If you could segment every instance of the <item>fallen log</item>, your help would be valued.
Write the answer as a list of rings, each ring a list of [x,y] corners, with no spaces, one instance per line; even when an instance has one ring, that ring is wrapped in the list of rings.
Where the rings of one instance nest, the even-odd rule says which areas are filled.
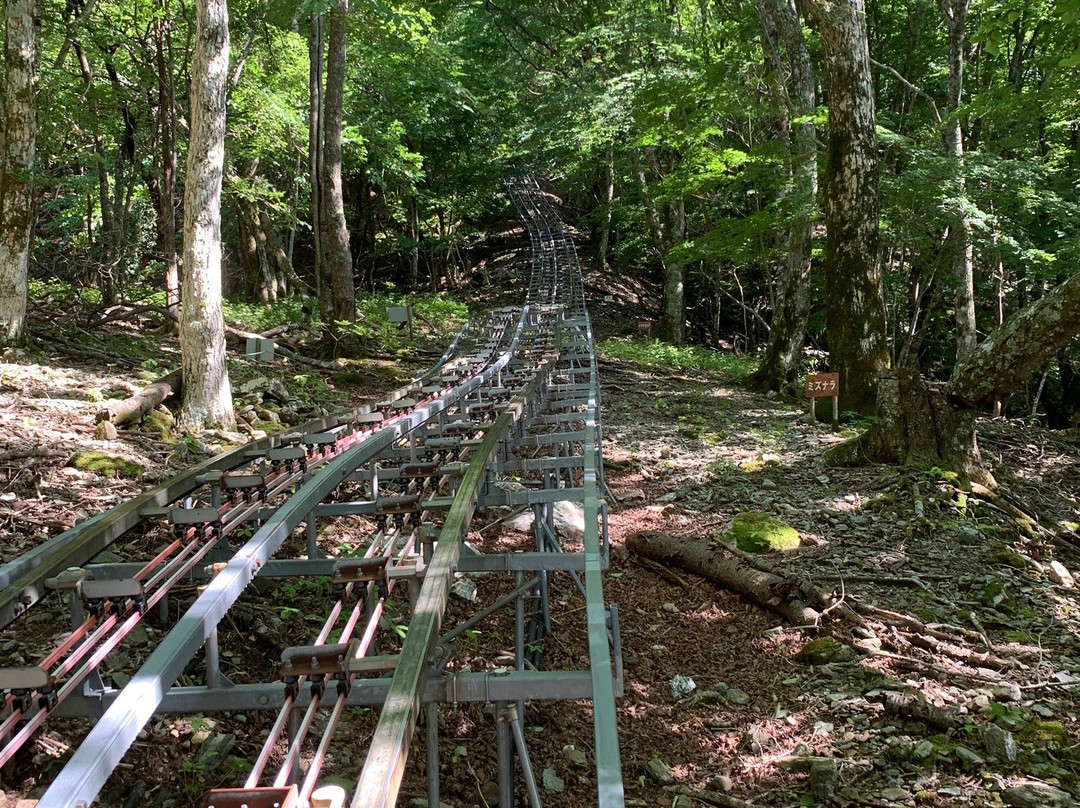
[[[662,564],[673,565],[711,580],[724,587],[779,615],[793,625],[817,625],[822,614],[802,600],[805,596],[797,582],[776,573],[765,572],[725,553],[723,547],[711,542],[670,536],[654,531],[632,532],[627,538],[627,548],[633,552]]]
[[[135,394],[125,399],[109,401],[97,414],[97,420],[120,424],[140,417],[179,392],[181,388],[182,378],[181,370],[177,369],[154,382]]]

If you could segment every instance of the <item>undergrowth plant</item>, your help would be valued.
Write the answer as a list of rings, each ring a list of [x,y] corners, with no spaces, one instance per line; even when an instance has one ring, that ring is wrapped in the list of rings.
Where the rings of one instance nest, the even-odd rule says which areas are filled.
[[[644,341],[625,338],[603,340],[596,347],[598,353],[603,356],[653,367],[667,368],[685,372],[692,371],[721,373],[739,380],[747,378],[756,368],[757,364],[754,358],[715,351],[698,345],[676,346],[658,340]]]

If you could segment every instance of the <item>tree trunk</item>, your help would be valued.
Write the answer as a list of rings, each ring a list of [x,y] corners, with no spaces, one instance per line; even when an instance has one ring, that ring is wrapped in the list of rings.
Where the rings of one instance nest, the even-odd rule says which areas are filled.
[[[323,55],[322,15],[314,12],[311,16],[311,29],[309,41],[309,175],[311,190],[310,209],[314,262],[314,279],[319,310],[324,319],[328,317],[331,307],[331,286],[326,273],[322,241],[322,192],[321,187],[323,167],[322,149],[323,135],[322,62]]]
[[[409,250],[409,265],[410,291],[414,292],[418,291],[418,280],[420,256],[419,243],[420,232],[419,215],[419,205],[417,196],[414,192],[409,198],[408,218],[409,236],[412,244]]]
[[[941,466],[988,485],[993,482],[981,465],[974,430],[975,414],[1022,387],[1057,353],[1080,334],[1080,320],[1074,314],[1080,307],[1080,275],[1076,275],[1008,320],[981,343],[954,370],[952,377],[944,386],[928,384],[911,371],[896,371],[883,377],[878,410],[879,423],[865,435],[830,452],[830,460],[848,462],[866,458],[879,461]]]
[[[788,257],[777,280],[776,305],[764,357],[753,380],[762,389],[780,391],[794,386],[799,372],[811,300],[810,292],[812,233],[818,185],[816,131],[812,118],[816,103],[815,76],[804,38],[803,27],[792,0],[762,0],[760,4],[763,19],[783,43],[787,80],[781,79],[781,96],[788,121],[798,121],[792,126],[785,126],[783,131],[791,152],[791,188],[785,200],[793,212],[788,238]]]
[[[627,538],[627,546],[629,550],[667,566],[673,565],[711,580],[722,586],[779,615],[794,625],[814,625],[821,615],[805,602],[806,594],[801,591],[797,583],[772,573],[762,571],[726,554],[712,542],[669,536],[653,531],[631,533]]]
[[[840,373],[840,401],[843,409],[872,414],[876,405],[877,376],[889,367],[885,312],[878,252],[878,185],[875,101],[869,61],[864,0],[807,0],[807,5],[818,26],[822,39],[827,78],[829,118],[828,157],[824,191],[827,237],[825,271],[827,298],[826,327],[831,369]]]
[[[948,240],[953,256],[953,266],[956,283],[954,303],[957,333],[956,349],[958,361],[963,361],[977,345],[977,339],[973,270],[972,223],[967,209],[966,184],[964,173],[964,149],[963,132],[959,110],[962,104],[966,21],[970,0],[940,0],[940,5],[949,38],[948,120],[944,132],[946,154],[953,161],[956,174],[953,188],[954,202]]]
[[[946,393],[959,405],[980,410],[1019,389],[1062,349],[1080,333],[1080,319],[1075,315],[1080,309],[1080,274],[1076,274],[1029,306],[1012,317],[980,343],[965,360],[957,365],[946,387]]]
[[[641,190],[643,205],[654,246],[659,255],[663,277],[663,298],[661,308],[661,337],[676,345],[681,345],[685,337],[685,304],[684,269],[682,265],[668,260],[667,254],[676,241],[682,238],[685,232],[685,208],[682,203],[672,203],[664,212],[665,216],[661,218],[650,192],[645,172],[639,157],[635,154],[633,159],[636,176]],[[660,175],[659,159],[654,148],[648,147],[645,155],[654,174]]]
[[[182,357],[183,399],[178,422],[185,427],[199,429],[209,426],[232,428],[235,423],[230,382],[226,363],[224,323],[221,306],[221,201],[229,53],[228,9],[225,0],[196,0],[195,46],[191,70],[191,97],[190,134],[186,171],[184,210],[184,279],[179,333]]]
[[[158,216],[158,246],[165,269],[166,308],[175,315],[179,316],[180,294],[179,262],[176,246],[175,200],[177,159],[175,131],[175,97],[174,62],[168,32],[168,0],[162,0],[163,18],[155,24],[155,52],[159,85],[159,100],[161,180],[161,211]]]
[[[36,135],[36,95],[38,51],[37,0],[5,0],[3,102],[3,119],[0,131],[0,273],[0,346],[19,344],[23,341],[27,301],[29,260],[32,243],[34,211],[34,179]]]
[[[343,97],[346,54],[346,35],[345,24],[348,11],[348,0],[338,0],[330,10],[326,83],[324,103],[322,195],[321,211],[323,256],[328,268],[331,291],[328,323],[353,322],[355,318],[355,291],[348,231],[345,217],[342,178],[342,133]]]
[[[602,270],[607,268],[610,242],[612,213],[614,194],[614,178],[615,180],[613,146],[609,145],[606,150],[602,176],[601,194],[602,218],[600,226],[600,237],[598,249],[598,267]]]

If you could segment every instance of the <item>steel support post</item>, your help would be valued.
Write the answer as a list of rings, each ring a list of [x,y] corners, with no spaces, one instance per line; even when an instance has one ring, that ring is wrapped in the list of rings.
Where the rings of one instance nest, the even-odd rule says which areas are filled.
[[[507,703],[501,701],[495,703],[496,744],[498,768],[499,808],[514,808],[514,791],[513,749],[510,728],[507,718]]]

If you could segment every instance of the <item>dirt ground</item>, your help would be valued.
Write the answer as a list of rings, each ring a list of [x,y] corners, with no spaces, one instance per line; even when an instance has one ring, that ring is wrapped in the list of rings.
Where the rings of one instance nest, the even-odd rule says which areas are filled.
[[[637,806],[1067,805],[1080,791],[1080,612],[1069,572],[1080,573],[1080,436],[1076,431],[1051,433],[1032,423],[988,419],[979,426],[982,452],[1000,485],[995,494],[976,495],[939,470],[828,467],[822,452],[846,436],[807,423],[802,402],[785,402],[749,392],[730,377],[703,372],[681,373],[606,358],[601,364],[606,471],[611,493],[612,565],[606,579],[606,600],[618,603],[626,687],[618,708],[626,804]],[[117,365],[46,339],[27,353],[8,352],[0,363],[0,562],[171,474],[233,436],[176,441],[146,427],[121,430],[114,440],[95,436],[94,414],[110,391],[135,389],[155,372]],[[627,536],[643,530],[693,539],[724,555],[732,518],[742,512],[764,512],[784,520],[800,533],[799,549],[760,557],[779,574],[816,586],[834,605],[817,626],[795,626],[703,578],[627,552]],[[227,764],[210,772],[188,763],[205,735],[205,719],[155,718],[102,796],[102,805],[195,806],[205,788],[242,780],[243,760],[253,758],[269,721],[264,716],[213,716],[211,731],[237,736]],[[546,808],[575,808],[595,801],[591,713],[587,704],[529,704],[523,721]],[[459,808],[493,805],[494,737],[490,715],[479,707],[442,710],[444,802]],[[1,774],[10,799],[37,797],[86,727],[73,721],[50,723],[32,747]],[[543,649],[551,667],[585,665],[583,603],[569,579],[556,579],[556,630]],[[28,664],[65,616],[48,600],[0,635],[0,665]],[[638,289],[589,276],[595,326],[601,337],[636,330]],[[236,631],[271,658],[275,632],[304,631],[252,595],[238,606]],[[374,716],[354,710],[343,728],[355,741],[331,760],[329,771],[346,783],[356,776]],[[75,452],[89,447],[140,463],[141,478],[105,477],[69,465]],[[497,666],[510,615],[502,615],[462,653],[461,665]],[[339,387],[353,401],[392,386],[393,370],[371,371],[369,388]],[[407,797],[423,796],[423,742],[417,742],[406,784]],[[314,371],[280,362],[262,371],[291,384]],[[528,538],[499,527],[473,537],[505,547]],[[507,582],[479,579],[477,607],[498,597]],[[307,399],[296,419],[312,417],[322,404]],[[154,366],[170,364],[169,341]],[[235,668],[256,666],[238,655]],[[468,613],[456,603],[450,620]]]

